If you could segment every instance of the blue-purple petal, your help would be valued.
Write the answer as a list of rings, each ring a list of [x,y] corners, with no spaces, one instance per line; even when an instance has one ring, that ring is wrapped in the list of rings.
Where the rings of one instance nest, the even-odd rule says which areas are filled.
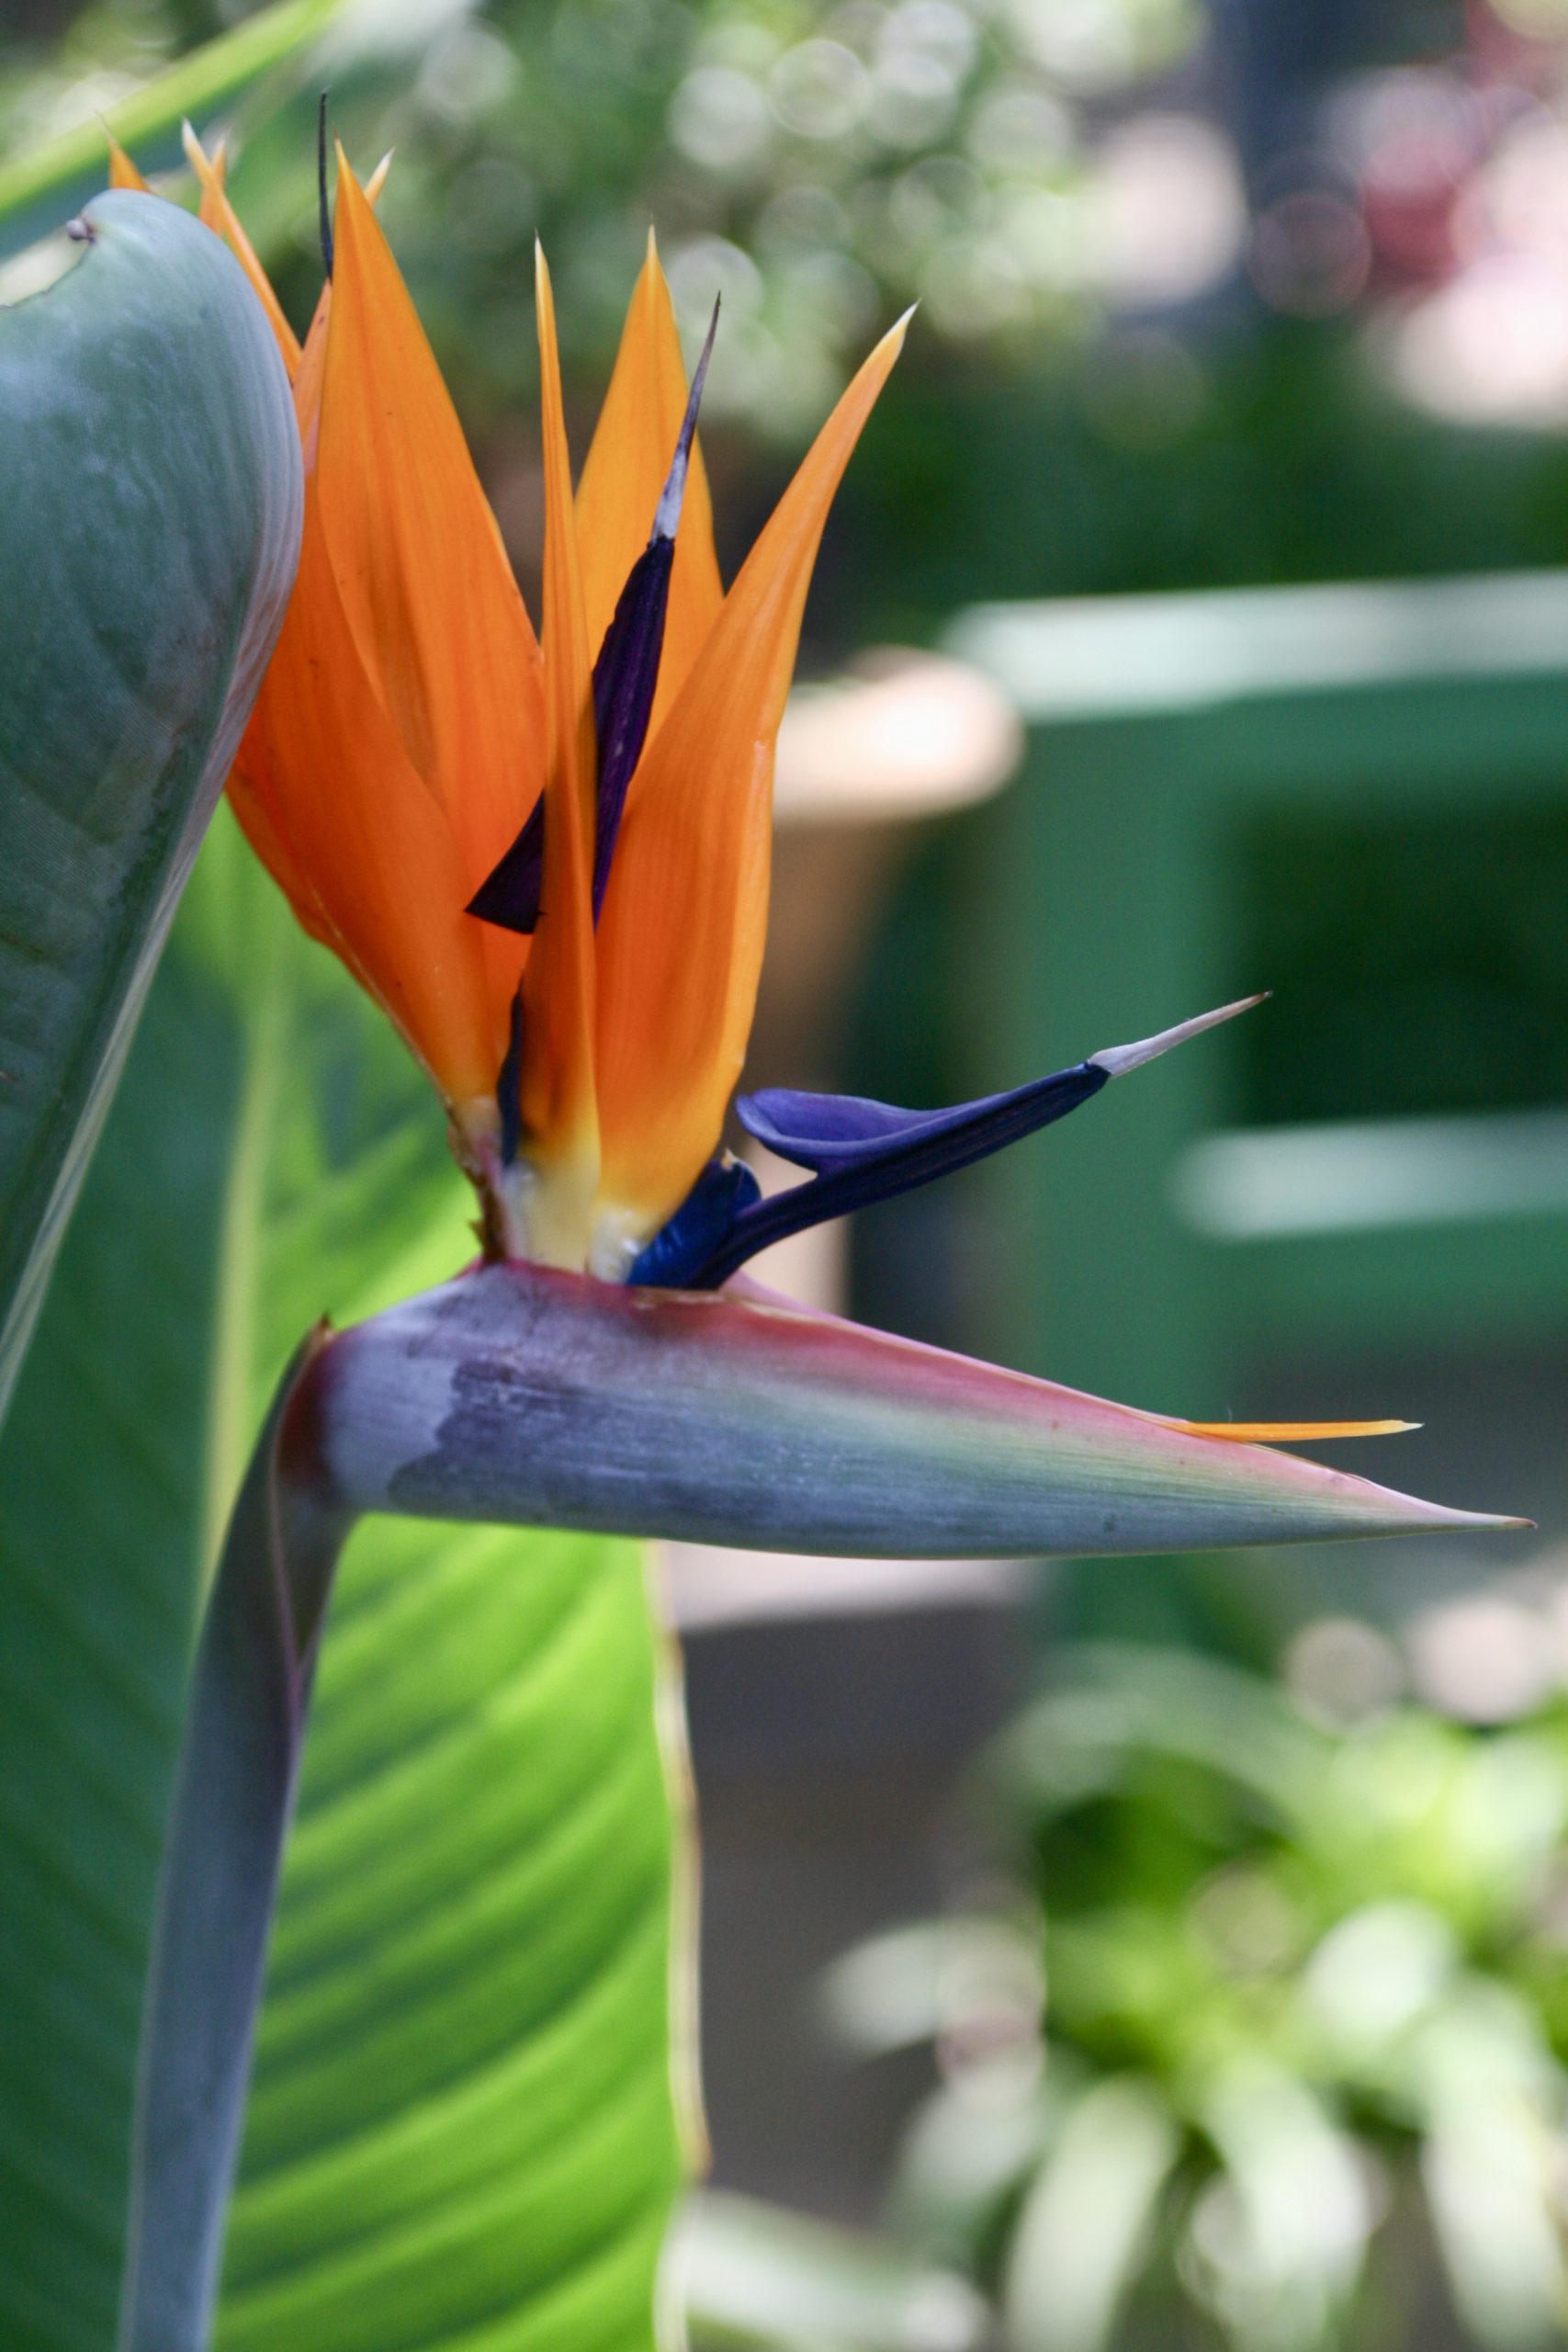
[[[682,1206],[638,1255],[628,1274],[628,1282],[639,1286],[682,1288],[696,1286],[688,1280],[688,1269],[700,1266],[722,1245],[741,1216],[761,1200],[761,1189],[752,1171],[742,1162],[726,1159],[709,1161]]]
[[[1092,1059],[1001,1094],[934,1112],[911,1111],[863,1099],[772,1089],[737,1099],[737,1114],[748,1132],[781,1158],[814,1171],[809,1181],[763,1199],[736,1201],[727,1221],[716,1227],[710,1214],[685,1223],[696,1192],[637,1261],[630,1278],[637,1283],[696,1289],[716,1287],[760,1250],[796,1231],[909,1191],[974,1162],[1070,1113],[1102,1089],[1111,1074]]]
[[[863,1098],[770,1089],[737,1099],[737,1114],[746,1131],[783,1159],[819,1174],[852,1168],[863,1170],[909,1153],[941,1161],[932,1173],[968,1163],[1068,1113],[1106,1083],[1108,1073],[1090,1061],[1001,1093],[932,1112],[911,1111]]]

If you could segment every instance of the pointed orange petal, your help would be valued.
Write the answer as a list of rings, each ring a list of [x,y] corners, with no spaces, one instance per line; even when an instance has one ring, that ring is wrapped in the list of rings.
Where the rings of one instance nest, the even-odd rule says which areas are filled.
[[[302,348],[299,367],[294,378],[294,396],[306,470],[312,470],[316,465],[320,411],[324,374],[327,333],[332,306],[333,282],[330,277],[324,279]],[[373,208],[378,201],[393,159],[389,150],[365,186],[365,197]]]
[[[331,277],[324,279],[303,345],[299,368],[294,379],[295,401],[306,469],[311,470],[316,464],[318,426],[324,370],[327,330],[331,311],[333,286]],[[390,169],[393,152],[388,151],[364,187],[366,199],[373,208],[378,204]]]
[[[751,552],[687,682],[635,777],[599,925],[598,1049],[604,1164],[601,1205],[606,1227],[618,1223],[627,1246],[649,1232],[677,1206],[718,1140],[726,1103],[740,1070],[753,1010],[768,911],[774,741],[787,695],[810,575],[829,507],[854,445],[903,343],[903,322],[879,344],[840,400]]]
[[[1303,1422],[1201,1422],[1161,1417],[1164,1426],[1186,1434],[1247,1443],[1279,1443],[1363,1438],[1407,1432],[1419,1425],[1400,1419]]]
[[[333,275],[316,449],[322,521],[349,628],[408,758],[445,811],[462,852],[465,903],[513,842],[543,783],[543,684],[540,653],[445,384],[382,232],[340,148]]]
[[[319,452],[319,428],[333,292],[332,279],[324,281],[301,351],[300,362],[293,379],[293,392],[306,475],[315,473]]]
[[[313,488],[308,485],[300,567],[283,630],[230,779],[231,799],[249,836],[309,931],[334,950],[383,1008],[428,1069],[459,1124],[470,1134],[494,1124],[493,1092],[506,1034],[497,1027],[479,927],[462,913],[464,876],[451,828],[413,769],[363,669],[336,589]],[[514,985],[523,943],[512,943]]]
[[[578,490],[577,510],[590,645],[596,655],[630,570],[648,544],[656,508],[682,424],[688,389],[672,306],[650,232],[647,257],[627,312],[615,369]],[[650,724],[656,729],[715,624],[723,598],[713,539],[711,501],[699,446],[694,444],[673,563],[658,688]]]
[[[303,866],[288,824],[283,796],[278,792],[271,752],[273,730],[254,712],[225,786],[230,803],[254,851],[287,899],[296,919],[310,936],[339,956],[367,992],[375,995],[371,983],[333,925]]]
[[[221,149],[217,160],[209,160],[189,121],[181,128],[186,155],[201,188],[199,218],[227,243],[243,267],[264,309],[291,379],[299,368],[301,347],[279,304],[266,275],[224,190],[225,166]]]
[[[127,153],[106,126],[105,134],[108,150],[108,184],[111,188],[136,190],[151,193],[148,183]]]
[[[522,1132],[534,1185],[525,1207],[531,1256],[581,1268],[586,1260],[599,1164],[593,1066],[594,961],[591,890],[595,765],[591,661],[578,551],[550,281],[542,251],[536,251],[546,512],[543,609],[547,754],[541,914],[523,980]]]

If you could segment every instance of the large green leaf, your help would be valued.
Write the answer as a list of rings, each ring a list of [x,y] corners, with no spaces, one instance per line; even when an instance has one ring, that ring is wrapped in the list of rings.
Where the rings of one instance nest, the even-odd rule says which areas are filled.
[[[325,1651],[301,1807],[287,1865],[218,2335],[223,2352],[401,2352],[414,2346],[629,2347],[652,2342],[652,2281],[678,2173],[668,2060],[670,1835],[656,1729],[656,1672],[636,1549],[577,1538],[535,1539],[522,1550],[500,1530],[451,1534],[384,1522],[349,1555]]]
[[[583,1539],[371,1521],[344,1559],[323,1655],[296,1836],[287,1866],[220,2326],[221,2345],[270,2347],[649,2344],[658,2245],[680,2175],[668,2018],[673,1845],[654,1704],[660,1676],[637,1546]],[[133,2058],[158,1866],[199,1587],[272,1379],[318,1313],[357,1314],[449,1271],[469,1247],[434,1105],[396,1044],[332,964],[301,940],[223,820],[209,843],[158,978],[0,1446],[0,2339],[10,2352],[97,2352],[112,2344],[123,2248]]]
[[[297,557],[302,492],[298,436],[284,370],[259,305],[221,243],[175,209],[136,194],[103,197],[85,215],[84,257],[53,288],[0,316],[0,579],[6,585],[0,677],[0,1411],[165,932],[279,626]]]

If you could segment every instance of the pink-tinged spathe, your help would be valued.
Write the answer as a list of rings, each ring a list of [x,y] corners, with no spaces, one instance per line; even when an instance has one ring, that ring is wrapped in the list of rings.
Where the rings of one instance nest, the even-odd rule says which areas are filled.
[[[1521,1525],[1420,1501],[1269,1447],[1233,1443],[1058,1385],[804,1310],[756,1291],[697,1294],[631,1288],[516,1261],[477,1269],[326,1341],[299,1385],[284,1440],[285,1458],[339,1509],[570,1527],[792,1552],[877,1556],[1118,1554]]]

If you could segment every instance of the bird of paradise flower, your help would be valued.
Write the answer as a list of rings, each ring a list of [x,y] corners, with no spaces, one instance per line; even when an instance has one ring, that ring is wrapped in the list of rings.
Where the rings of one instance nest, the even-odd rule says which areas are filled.
[[[475,1186],[484,1261],[590,1279],[568,1295],[586,1323],[612,1312],[599,1284],[686,1293],[717,1290],[770,1241],[956,1170],[1072,1112],[1116,1078],[1259,1001],[1250,998],[985,1100],[933,1113],[775,1088],[735,1101],[740,1125],[806,1177],[770,1200],[720,1142],[757,1001],[768,904],[773,758],[813,568],[836,487],[903,345],[908,315],[882,337],[841,396],[728,592],[720,581],[696,420],[714,328],[688,385],[672,305],[650,232],[603,412],[573,492],[549,270],[536,255],[546,505],[541,633],[535,633],[439,369],[375,211],[388,161],[362,186],[339,146],[335,217],[329,209],[323,107],[320,206],[325,282],[304,343],[296,337],[226,193],[224,158],[185,131],[204,220],[230,244],[265,308],[292,383],[306,468],[304,537],[293,601],[228,786],[240,822],[308,932],[336,954],[397,1027],[441,1094],[456,1156]],[[1208,1424],[1145,1414],[1051,1389],[1070,1413],[1114,1416],[1114,1437],[1139,1451],[1140,1430],[1250,1442],[1388,1433],[1404,1421]],[[135,165],[111,140],[110,184],[145,189]],[[1312,1472],[1362,1498],[1382,1490]],[[1466,1518],[1413,1506],[1427,1525]]]

